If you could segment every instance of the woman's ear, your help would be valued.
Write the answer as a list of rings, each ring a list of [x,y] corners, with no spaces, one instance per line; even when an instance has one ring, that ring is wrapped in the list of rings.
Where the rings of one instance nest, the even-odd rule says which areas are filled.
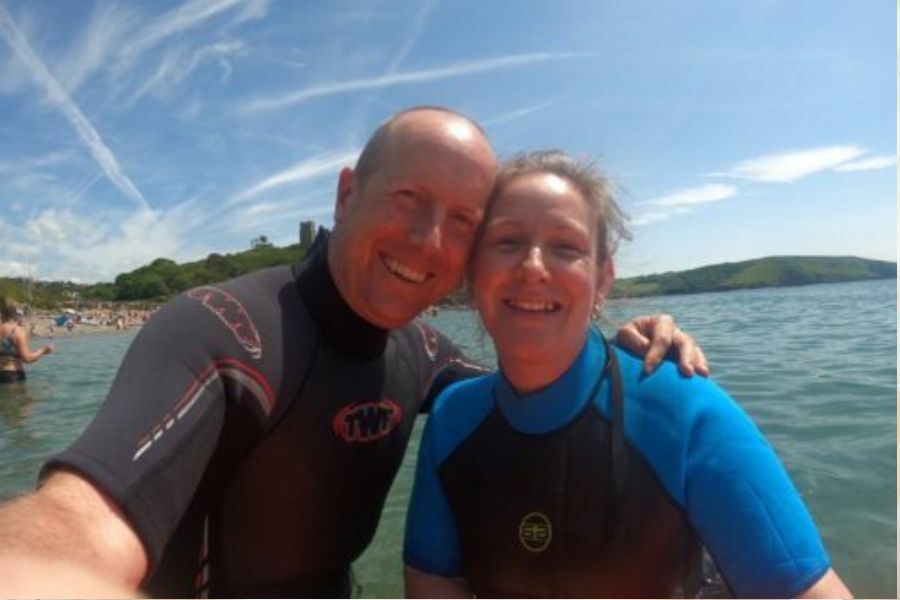
[[[615,269],[612,257],[609,257],[605,262],[597,267],[597,285],[595,295],[595,302],[602,305],[605,301],[613,286],[615,279]]]

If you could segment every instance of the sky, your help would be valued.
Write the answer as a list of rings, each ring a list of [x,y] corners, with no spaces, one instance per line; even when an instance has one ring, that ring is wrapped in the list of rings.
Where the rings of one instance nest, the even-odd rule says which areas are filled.
[[[325,2],[259,0],[113,1],[0,0],[0,276],[31,276],[42,280],[106,281],[162,256],[180,262],[247,249],[260,234],[281,246],[296,242],[301,219],[330,227],[338,172],[351,165],[373,129],[394,111],[417,105],[444,105],[469,115],[484,127],[501,158],[526,150],[557,148],[595,161],[615,183],[620,204],[630,216],[633,240],[620,245],[617,274],[624,277],[773,255],[850,255],[887,260],[897,259],[897,6],[895,0],[679,0],[422,0],[332,0]]]

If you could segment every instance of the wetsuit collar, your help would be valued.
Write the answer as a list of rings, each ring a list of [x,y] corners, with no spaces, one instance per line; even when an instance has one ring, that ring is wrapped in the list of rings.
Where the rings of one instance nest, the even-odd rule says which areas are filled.
[[[513,428],[526,434],[538,434],[550,432],[567,424],[579,414],[590,401],[598,379],[602,377],[607,356],[605,345],[601,334],[592,328],[582,349],[572,366],[558,379],[547,387],[529,394],[521,395],[517,393],[503,374],[499,374],[495,386],[495,395],[500,412]]]
[[[319,325],[326,339],[335,345],[343,352],[358,356],[370,358],[380,355],[384,350],[389,331],[375,326],[365,320],[352,310],[337,289],[327,264],[328,231],[321,227],[319,233],[308,253],[307,258],[294,269],[299,292],[309,312]]]

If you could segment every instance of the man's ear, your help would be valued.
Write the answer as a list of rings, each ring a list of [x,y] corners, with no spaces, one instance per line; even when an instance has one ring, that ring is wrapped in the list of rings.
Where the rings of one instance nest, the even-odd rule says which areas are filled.
[[[355,173],[353,169],[349,167],[344,167],[341,171],[339,175],[334,214],[334,219],[335,223],[340,223],[343,219],[344,215],[349,208],[354,193],[355,179]]]

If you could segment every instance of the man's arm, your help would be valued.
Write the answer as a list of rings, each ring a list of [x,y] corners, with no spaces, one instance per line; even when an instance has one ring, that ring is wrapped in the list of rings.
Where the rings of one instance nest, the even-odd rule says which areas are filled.
[[[705,377],[710,373],[709,366],[704,354],[693,338],[679,328],[672,317],[667,314],[641,315],[629,321],[619,329],[616,335],[616,342],[621,346],[639,356],[644,355],[644,371],[651,374],[659,365],[669,352],[677,356],[680,373],[687,376],[698,374]]]
[[[667,354],[671,353],[678,358],[679,370],[686,376],[699,375],[708,376],[710,372],[707,360],[692,336],[682,331],[669,314],[639,316],[629,321],[618,330],[615,340],[617,344],[637,355],[644,356],[645,372],[650,373],[656,370]],[[427,381],[425,387],[425,400],[421,412],[428,412],[432,401],[446,387],[458,381],[486,374],[492,370],[469,358],[463,353],[444,335],[421,322],[416,323],[424,339],[424,347],[434,349],[427,353],[436,357],[437,367]]]
[[[466,580],[462,578],[451,578],[427,573],[407,565],[404,570],[405,586],[405,597],[410,598],[472,598],[473,594]]]
[[[64,561],[73,563],[71,572],[78,572],[78,567],[84,567],[85,584],[96,574],[96,584],[108,583],[109,589],[96,589],[99,596],[118,589],[136,591],[148,568],[147,554],[139,538],[124,516],[107,497],[83,477],[63,470],[51,474],[38,490],[0,506],[0,583],[0,596],[26,595],[31,596],[53,596],[62,593],[55,566]],[[18,581],[20,590],[3,589]],[[7,570],[16,572],[14,577]],[[23,573],[23,567],[31,571]]]

